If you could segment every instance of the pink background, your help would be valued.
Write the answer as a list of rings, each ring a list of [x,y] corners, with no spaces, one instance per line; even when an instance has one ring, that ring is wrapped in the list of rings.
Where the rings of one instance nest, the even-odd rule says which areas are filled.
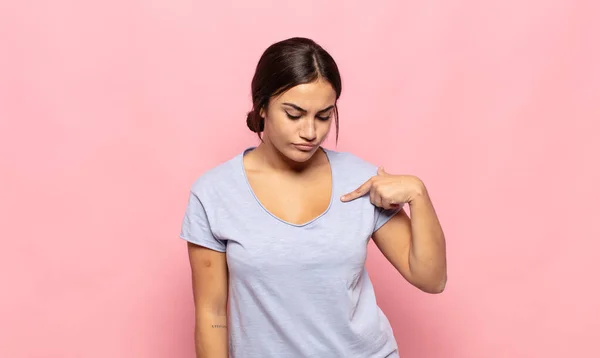
[[[261,52],[271,43],[295,35],[315,38],[333,54],[342,70],[344,92],[340,101],[341,129],[338,150],[351,151],[393,172],[416,174],[426,181],[447,234],[450,283],[443,295],[426,295],[407,285],[372,245],[368,263],[381,305],[393,324],[403,358],[600,357],[599,224],[600,134],[600,2],[564,0],[498,1],[371,1],[367,7],[360,1],[249,1],[219,2],[153,0],[149,1],[7,1],[0,3],[0,236],[2,243],[0,266],[0,358],[193,357],[193,305],[185,244],[178,236],[189,186],[203,171],[258,143],[245,124],[245,113],[250,107],[250,79]]]

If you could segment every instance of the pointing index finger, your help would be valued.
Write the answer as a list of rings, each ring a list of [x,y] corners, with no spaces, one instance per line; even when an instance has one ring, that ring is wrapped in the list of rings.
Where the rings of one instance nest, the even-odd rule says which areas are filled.
[[[349,193],[344,195],[341,197],[341,201],[346,202],[353,200],[366,194],[370,191],[372,183],[372,178],[368,180],[360,186],[355,190]]]

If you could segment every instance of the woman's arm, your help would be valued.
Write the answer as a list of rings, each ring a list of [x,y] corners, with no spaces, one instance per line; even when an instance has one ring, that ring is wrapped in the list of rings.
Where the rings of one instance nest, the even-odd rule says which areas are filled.
[[[447,279],[446,258],[446,243],[443,231],[425,185],[419,178],[409,175],[390,175],[381,166],[377,171],[377,175],[372,177],[355,190],[341,197],[342,202],[348,202],[364,195],[370,194],[370,201],[381,210],[390,210],[396,214],[372,234],[372,238],[375,243],[389,261],[411,284],[428,293],[441,293],[445,288]],[[408,203],[410,207],[411,218],[401,209],[396,213],[397,209],[403,203]]]
[[[425,186],[421,184],[419,192],[409,201],[410,213],[410,219],[403,209],[373,234],[373,240],[384,255],[397,270],[413,285],[428,293],[439,293],[443,291],[447,280],[446,257],[446,245],[443,231]]]
[[[188,243],[188,251],[192,274],[192,281],[195,309],[195,345],[197,358],[229,358],[228,345],[227,310],[228,288],[228,272],[225,253],[213,250],[190,243]]]

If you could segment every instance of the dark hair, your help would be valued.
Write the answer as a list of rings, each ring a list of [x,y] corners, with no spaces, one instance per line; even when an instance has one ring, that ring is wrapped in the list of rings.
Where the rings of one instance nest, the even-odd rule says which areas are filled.
[[[309,83],[319,79],[323,79],[331,84],[336,93],[336,100],[340,97],[342,88],[341,79],[337,65],[332,56],[319,45],[309,38],[294,37],[275,43],[268,47],[262,55],[257,65],[251,85],[253,108],[247,115],[247,126],[261,138],[261,133],[264,129],[264,119],[260,115],[261,109],[266,111],[270,98],[276,96],[297,85]],[[336,127],[336,141],[338,137],[339,123],[337,104],[334,108],[334,115]]]

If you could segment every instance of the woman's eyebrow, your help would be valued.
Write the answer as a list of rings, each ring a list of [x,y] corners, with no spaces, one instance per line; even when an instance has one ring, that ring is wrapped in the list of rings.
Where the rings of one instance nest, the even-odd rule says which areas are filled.
[[[281,104],[289,106],[301,112],[306,113],[308,111],[294,104],[285,102]],[[325,112],[333,108],[335,106],[333,105],[330,106],[324,109],[318,111],[317,113],[320,113]]]
[[[333,106],[335,105],[330,105],[330,106],[326,108],[319,111],[317,112],[320,113],[325,112],[335,107]]]
[[[301,112],[305,113],[308,112],[304,109],[294,104],[290,103],[289,103],[285,102],[287,103],[283,103],[281,104],[286,105],[295,109]]]

